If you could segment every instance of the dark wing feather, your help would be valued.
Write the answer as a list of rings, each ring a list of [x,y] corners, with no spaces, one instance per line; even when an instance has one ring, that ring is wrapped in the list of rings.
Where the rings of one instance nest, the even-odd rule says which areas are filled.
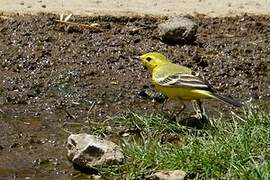
[[[207,90],[212,92],[214,91],[209,83],[202,79],[202,78],[195,76],[191,74],[182,74],[178,73],[180,74],[176,74],[168,76],[164,78],[157,78],[158,84],[162,86],[171,87],[178,87],[189,88]]]

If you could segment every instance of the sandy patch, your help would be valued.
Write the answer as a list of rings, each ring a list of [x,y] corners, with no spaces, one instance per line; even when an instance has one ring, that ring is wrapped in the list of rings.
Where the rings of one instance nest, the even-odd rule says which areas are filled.
[[[131,0],[127,1],[121,0],[50,0],[0,0],[0,12],[10,13],[14,12],[25,13],[32,13],[34,14],[39,12],[62,13],[71,13],[79,15],[132,15],[137,14],[142,15],[146,14],[153,15],[164,15],[187,14],[195,14],[199,13],[208,15],[209,16],[226,16],[237,15],[245,13],[254,14],[270,14],[270,0],[262,0],[258,1],[254,0],[185,0],[178,1],[174,0]]]

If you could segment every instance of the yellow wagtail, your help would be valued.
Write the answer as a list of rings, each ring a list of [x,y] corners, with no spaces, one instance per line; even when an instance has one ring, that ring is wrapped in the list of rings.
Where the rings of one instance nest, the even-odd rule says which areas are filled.
[[[157,52],[151,52],[140,56],[139,58],[143,64],[149,70],[152,77],[152,81],[155,86],[157,90],[165,95],[170,99],[178,99],[182,101],[187,101],[196,100],[198,104],[200,109],[199,109],[202,114],[201,102],[198,100],[203,99],[212,98],[217,99],[237,107],[241,107],[242,103],[233,99],[229,97],[218,94],[211,86],[211,85],[201,78],[196,76],[192,75],[192,70],[184,66],[179,65],[173,63],[163,55]]]

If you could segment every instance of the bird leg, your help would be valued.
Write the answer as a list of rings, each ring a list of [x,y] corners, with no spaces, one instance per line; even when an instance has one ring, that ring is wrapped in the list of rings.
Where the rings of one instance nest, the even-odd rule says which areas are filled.
[[[194,100],[196,101],[192,101],[193,109],[195,110],[196,114],[195,116],[200,119],[202,119],[204,116],[204,110],[202,106],[202,102],[199,100]]]
[[[161,109],[162,112],[164,112],[164,108],[166,103],[169,99],[170,98],[166,98],[162,104]]]
[[[180,110],[177,114],[179,114],[183,112],[185,110],[186,106],[183,102]]]
[[[180,102],[180,107],[181,107],[179,111],[173,111],[171,115],[170,114],[170,119],[175,119],[178,115],[179,117],[179,114],[183,112],[185,110],[186,106],[182,100],[180,99],[178,100],[181,100],[176,102]],[[167,101],[174,100],[170,98],[166,99],[165,100],[162,104],[161,109],[164,113],[164,111],[165,105],[169,102]]]
[[[182,103],[181,108],[180,110],[176,112],[177,111],[172,112],[174,113],[172,114],[170,119],[173,119],[171,120],[176,121],[177,117],[179,117],[180,114],[185,110],[186,106],[184,103]]]
[[[175,116],[180,116],[178,115],[184,111],[186,107],[185,103],[181,100],[179,102],[181,103],[181,107],[179,111],[175,113]]]

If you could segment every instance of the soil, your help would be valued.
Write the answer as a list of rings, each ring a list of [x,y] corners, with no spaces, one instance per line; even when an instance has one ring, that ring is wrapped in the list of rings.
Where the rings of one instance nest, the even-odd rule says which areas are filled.
[[[186,65],[202,75],[222,94],[232,95],[245,101],[250,99],[250,97],[263,99],[269,106],[270,87],[270,16],[250,16],[246,15],[233,17],[213,18],[201,16],[193,17],[199,24],[197,39],[194,43],[186,45],[168,45],[161,42],[157,35],[157,24],[167,19],[148,16],[142,17],[115,17],[109,16],[87,17],[73,17],[71,21],[88,24],[93,23],[99,23],[102,31],[97,31],[82,27],[61,25],[55,21],[60,17],[49,14],[40,14],[36,16],[29,15],[0,18],[0,150],[0,179],[21,178],[30,177],[35,178],[60,179],[75,178],[76,174],[66,157],[65,143],[69,133],[88,132],[90,128],[82,128],[82,124],[86,121],[100,122],[111,117],[124,114],[129,111],[135,111],[140,113],[153,112],[158,112],[161,104],[157,99],[147,95],[146,90],[152,90],[148,72],[132,57],[151,51],[158,51],[163,53],[176,63]],[[212,100],[206,104],[211,107],[222,111],[231,108],[219,102]]]

